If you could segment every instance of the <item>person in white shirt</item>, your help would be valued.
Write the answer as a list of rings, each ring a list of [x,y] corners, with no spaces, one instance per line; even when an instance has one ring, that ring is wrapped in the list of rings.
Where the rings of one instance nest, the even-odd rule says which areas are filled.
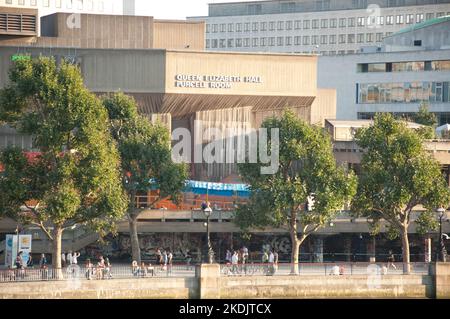
[[[74,252],[72,256],[72,264],[75,264],[76,266],[77,262],[77,258],[80,257],[80,253],[78,252]]]
[[[270,265],[269,272],[270,272],[269,274],[273,275],[275,271],[274,266],[274,256],[275,258],[273,251],[270,251],[270,252],[269,256],[268,261]]]
[[[235,251],[231,258],[232,268],[232,270],[231,270],[233,274],[237,272],[238,259],[238,255],[237,251]]]
[[[64,252],[61,254],[61,266],[64,267],[66,266],[66,256]]]
[[[72,251],[70,251],[67,253],[66,262],[68,266],[72,264]]]

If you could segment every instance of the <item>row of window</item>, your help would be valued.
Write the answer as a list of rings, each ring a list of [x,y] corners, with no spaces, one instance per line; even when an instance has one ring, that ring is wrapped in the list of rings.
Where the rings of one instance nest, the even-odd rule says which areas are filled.
[[[382,42],[384,35],[383,33],[360,33],[356,34],[325,35],[302,36],[270,37],[253,38],[219,39],[206,39],[206,48],[225,48],[243,47],[274,46],[308,45],[328,45],[326,44],[365,43]],[[386,33],[387,37],[391,33]]]
[[[94,1],[98,11],[104,11],[104,1],[102,0],[43,0],[39,0],[42,4],[43,7],[49,7],[54,4],[54,8],[63,8],[63,2],[65,2],[65,6],[67,9],[88,10],[94,10]],[[38,0],[27,0],[29,1],[21,0],[17,0],[17,5],[25,6],[26,5],[34,6],[38,6]],[[13,0],[5,0],[5,4],[13,4]]]
[[[431,102],[450,102],[449,95],[449,82],[406,82],[404,83],[385,83],[363,84],[357,84],[357,90],[358,94],[357,99],[357,103],[363,104],[378,103],[408,103]]]
[[[417,71],[450,71],[450,60],[440,60],[438,61],[417,61],[399,62],[377,63],[368,63],[358,64],[357,71],[362,73],[383,72],[394,72]]]
[[[438,122],[438,126],[444,125],[445,124],[450,123],[450,113],[444,112],[432,112],[437,116]],[[369,112],[358,112],[357,117],[362,120],[373,120],[376,114],[377,113]],[[417,113],[407,113],[409,112],[404,113],[388,112],[399,118],[412,118],[412,115]]]
[[[424,22],[422,21],[433,19],[435,15],[434,13],[421,13],[417,14],[407,14],[397,15],[379,16],[342,18],[302,20],[288,21],[253,22],[237,23],[206,24],[206,33],[231,32],[247,32],[297,30],[301,29],[338,28],[353,27],[357,26],[361,27],[365,26],[374,27],[385,25],[404,24],[410,24]],[[436,18],[437,17],[445,16],[445,12],[436,13]],[[450,15],[449,11],[446,15]]]

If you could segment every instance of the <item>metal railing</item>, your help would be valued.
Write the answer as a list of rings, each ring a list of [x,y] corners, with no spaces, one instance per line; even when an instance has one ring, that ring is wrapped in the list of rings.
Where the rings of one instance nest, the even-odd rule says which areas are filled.
[[[340,262],[338,263],[298,263],[298,275],[308,276],[309,275],[313,276],[326,275],[371,275],[375,274],[384,275],[403,275],[403,263],[352,263]],[[288,263],[277,263],[279,264],[267,263],[229,264],[230,263],[221,265],[221,276],[285,276],[292,275],[292,269],[294,264]],[[429,274],[429,263],[410,263],[412,274],[423,275]]]
[[[158,265],[147,265],[144,267],[134,267],[127,265],[113,265],[110,267],[90,267],[74,265],[61,269],[45,268],[6,269],[0,271],[0,283],[5,282],[26,282],[45,281],[68,280],[102,280],[138,278],[165,277],[195,277],[195,265],[189,265],[175,264],[173,265],[160,266]]]

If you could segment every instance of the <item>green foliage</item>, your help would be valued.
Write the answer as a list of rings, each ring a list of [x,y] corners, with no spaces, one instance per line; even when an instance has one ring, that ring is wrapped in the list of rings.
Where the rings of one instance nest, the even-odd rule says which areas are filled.
[[[157,188],[159,192],[159,199],[168,197],[177,202],[185,185],[185,181],[188,177],[187,165],[174,163],[171,158],[171,140],[169,130],[161,123],[152,124],[145,118],[138,115],[136,103],[134,99],[119,92],[111,96],[103,98],[103,103],[109,113],[111,134],[117,142],[121,158],[121,163],[123,175],[123,184],[130,198],[129,213],[136,214],[132,200],[138,191],[146,191]]]
[[[427,126],[434,127],[436,126],[438,122],[437,117],[434,113],[430,113],[429,110],[429,105],[426,103],[422,103],[419,108],[419,111],[413,118],[416,123],[421,124]]]
[[[450,193],[439,164],[424,148],[424,137],[420,133],[408,128],[405,122],[397,120],[390,114],[385,113],[376,115],[373,126],[359,130],[356,135],[356,140],[359,146],[365,149],[361,164],[362,173],[359,179],[358,190],[353,202],[353,211],[359,216],[365,216],[377,222],[383,219],[388,223],[390,239],[404,233],[407,238],[407,232],[411,219],[411,210],[418,205],[422,205],[429,211],[434,211],[439,207],[447,207],[450,200]],[[419,217],[419,229],[429,229],[432,225],[432,215],[425,213]]]
[[[41,155],[32,161],[28,161],[20,149],[6,149],[0,156],[5,169],[0,182],[0,214],[5,214],[13,218],[39,225],[49,234],[48,227],[66,228],[76,224],[85,224],[97,230],[113,229],[116,220],[122,217],[127,205],[127,201],[120,182],[119,167],[119,154],[108,132],[108,114],[98,99],[84,87],[81,75],[77,68],[63,61],[58,67],[52,58],[41,58],[34,60],[18,60],[10,71],[10,81],[8,86],[0,91],[0,120],[22,133],[33,136],[33,145],[40,150]],[[19,212],[22,205],[29,205],[31,213],[25,215]]]
[[[291,111],[287,110],[280,119],[272,118],[265,120],[261,127],[268,129],[269,143],[273,143],[270,138],[272,129],[279,129],[280,147],[279,171],[272,175],[261,175],[260,170],[263,164],[259,163],[239,164],[239,170],[243,180],[250,185],[251,197],[248,205],[241,205],[236,212],[235,223],[245,231],[252,227],[263,228],[270,226],[277,227],[289,227],[291,234],[297,236],[297,224],[293,224],[291,220],[297,220],[302,229],[300,233],[302,239],[329,221],[337,210],[340,210],[356,191],[356,179],[352,172],[345,172],[343,168],[337,167],[333,156],[330,138],[326,132],[319,127],[312,126],[300,119]],[[314,194],[315,203],[313,211],[309,212],[305,211],[304,206],[310,194]]]

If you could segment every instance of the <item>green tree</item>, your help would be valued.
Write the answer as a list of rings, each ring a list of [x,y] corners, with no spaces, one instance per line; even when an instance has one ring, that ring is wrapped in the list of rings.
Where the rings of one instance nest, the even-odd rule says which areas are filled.
[[[102,101],[109,113],[111,133],[113,137],[117,142],[121,159],[122,176],[123,184],[129,199],[129,205],[127,211],[127,215],[129,223],[132,252],[132,258],[140,263],[141,257],[137,228],[137,221],[142,209],[136,206],[136,196],[142,192],[146,193],[152,189],[158,189],[158,197],[148,205],[152,206],[162,199],[167,198],[177,202],[185,186],[185,182],[188,176],[188,171],[186,165],[173,163],[171,156],[171,140],[169,130],[160,123],[152,124],[145,118],[138,114],[136,103],[134,99],[121,93],[110,96],[105,96]]]
[[[235,222],[243,231],[247,232],[254,228],[280,227],[289,230],[292,246],[291,262],[292,266],[291,272],[298,275],[298,260],[300,246],[307,237],[332,219],[336,211],[341,209],[356,192],[356,178],[352,172],[347,172],[342,168],[337,166],[333,155],[330,137],[322,128],[310,125],[300,119],[291,111],[287,110],[283,114],[281,118],[269,118],[263,122],[262,127],[268,130],[268,140],[270,147],[272,142],[270,131],[274,129],[279,129],[279,163],[278,170],[274,175],[261,175],[261,168],[265,164],[257,163],[239,164],[239,171],[244,181],[250,185],[251,195],[249,202],[237,208]],[[310,197],[314,199],[314,205],[309,210],[304,207]]]
[[[20,149],[8,148],[2,152],[0,160],[5,167],[0,179],[0,214],[7,216],[26,224],[38,225],[53,243],[52,255],[53,265],[57,269],[61,268],[61,239],[64,230],[78,224],[83,224],[91,227],[101,235],[114,229],[115,221],[123,216],[127,205],[127,199],[120,182],[119,154],[108,130],[108,115],[100,100],[85,88],[78,67],[62,62],[58,67],[53,58],[41,58],[34,60],[18,60],[9,72],[10,83],[0,91],[0,119],[19,132],[32,136],[34,147],[39,149],[40,155],[33,160],[28,160]],[[24,206],[27,210],[21,211]]]
[[[419,111],[414,117],[414,122],[427,126],[434,127],[438,124],[437,116],[433,113],[429,112],[429,107],[428,103],[421,103],[420,108],[419,106]]]
[[[418,205],[422,205],[429,211],[421,215],[418,220],[419,229],[424,232],[434,225],[430,216],[435,209],[442,206],[447,207],[450,200],[449,190],[441,171],[439,163],[424,149],[424,136],[413,129],[409,129],[404,121],[396,120],[391,114],[377,114],[373,126],[359,130],[356,135],[356,140],[359,146],[365,150],[361,163],[361,174],[358,185],[358,190],[353,202],[353,210],[357,215],[367,217],[378,230],[382,219],[387,222],[389,234],[401,235],[403,252],[404,272],[410,274],[410,260],[408,231],[411,221],[411,211]]]

